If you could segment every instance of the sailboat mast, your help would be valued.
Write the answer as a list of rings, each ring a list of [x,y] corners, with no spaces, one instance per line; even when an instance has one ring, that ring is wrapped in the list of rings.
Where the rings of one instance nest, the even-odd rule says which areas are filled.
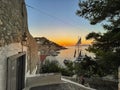
[[[76,56],[77,53],[79,57],[80,54],[82,52],[80,50],[81,38],[82,37],[79,38],[78,36],[78,40],[75,46],[77,49],[75,49],[74,56],[75,58]],[[77,51],[77,52],[76,53],[76,51]]]
[[[81,44],[78,44],[78,57],[79,55],[79,45]]]
[[[79,38],[78,36],[78,41],[76,45],[77,45],[78,51],[78,55],[79,57],[80,50],[81,38],[82,37]]]

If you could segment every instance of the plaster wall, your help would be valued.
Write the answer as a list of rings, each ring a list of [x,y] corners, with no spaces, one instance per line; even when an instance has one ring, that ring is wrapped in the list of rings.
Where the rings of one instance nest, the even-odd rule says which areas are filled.
[[[3,46],[5,47],[0,47],[0,90],[6,90],[6,84],[7,70],[7,59],[8,57],[19,53],[20,52],[22,52],[22,47],[20,43],[13,43],[11,44]],[[27,47],[23,47],[23,50],[26,51],[27,51]]]

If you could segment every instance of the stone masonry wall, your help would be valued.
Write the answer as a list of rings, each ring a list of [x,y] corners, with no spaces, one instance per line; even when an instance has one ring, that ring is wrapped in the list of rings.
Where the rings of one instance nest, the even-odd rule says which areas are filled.
[[[22,8],[24,4],[23,1],[24,0],[0,0],[0,46],[5,46],[3,45],[9,44],[15,42],[20,42],[22,37],[20,36],[22,36],[22,32],[26,29],[24,28],[23,15],[23,8]]]
[[[38,66],[39,61],[37,60],[39,60],[38,53],[38,47],[35,40],[33,38],[29,33],[28,42],[28,46],[27,44],[28,50],[28,56],[29,54],[28,59],[28,66],[27,67],[29,71],[30,69],[31,73],[34,69],[37,64]]]
[[[28,38],[27,42],[28,52],[28,63],[31,61],[31,62],[32,63],[28,64],[28,70],[29,69],[33,70],[35,68],[37,61],[38,63],[37,45],[35,41],[31,35],[30,34],[28,30],[27,17],[26,7],[25,4],[24,0],[0,0],[0,47],[5,47],[3,46],[8,45],[12,43],[21,43],[22,41],[22,36],[25,31],[27,34],[27,38]]]

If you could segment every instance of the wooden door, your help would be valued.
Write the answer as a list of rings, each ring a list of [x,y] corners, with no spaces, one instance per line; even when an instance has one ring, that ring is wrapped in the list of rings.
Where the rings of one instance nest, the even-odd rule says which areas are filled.
[[[16,55],[14,55],[8,58],[7,63],[7,90],[22,90],[24,88],[25,82],[25,53],[20,53]]]

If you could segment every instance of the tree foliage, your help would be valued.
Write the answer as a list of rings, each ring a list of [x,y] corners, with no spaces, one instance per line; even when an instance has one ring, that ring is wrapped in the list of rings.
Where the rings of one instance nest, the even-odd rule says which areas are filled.
[[[60,73],[64,76],[72,76],[74,74],[73,71],[73,63],[71,62],[67,63],[66,66],[67,67],[62,67],[59,62],[55,60],[53,61],[46,60],[42,66],[41,69],[41,73]]]
[[[92,25],[94,25],[98,23],[100,23],[104,21],[103,28],[107,30],[105,33],[100,33],[92,32],[87,35],[86,39],[92,39],[94,40],[92,45],[90,47],[89,45],[88,51],[95,53],[96,56],[98,61],[97,60],[98,65],[99,63],[100,69],[103,73],[102,75],[111,74],[116,72],[118,67],[120,64],[120,0],[82,0],[84,1],[80,1],[79,4],[80,9],[77,11],[77,15],[78,15],[84,18],[89,20]]]
[[[111,30],[112,29],[115,27],[118,28],[120,27],[119,22],[120,24],[120,1],[118,0],[82,0],[84,1],[80,1],[79,4],[80,9],[77,11],[77,15],[78,15],[87,19],[91,22],[90,23],[94,25],[94,24],[99,23],[102,21],[107,21],[107,22],[104,26],[104,28]]]
[[[98,66],[96,62],[95,61],[94,62],[92,58],[86,55],[85,56],[81,62],[79,63],[75,63],[74,67],[75,69],[75,74],[79,75],[77,76],[83,75],[88,77],[92,77],[90,76],[97,74],[98,68],[97,69]]]
[[[42,73],[56,73],[60,72],[60,69],[58,61],[52,61],[46,60],[44,64],[43,64],[41,68],[42,68]]]

